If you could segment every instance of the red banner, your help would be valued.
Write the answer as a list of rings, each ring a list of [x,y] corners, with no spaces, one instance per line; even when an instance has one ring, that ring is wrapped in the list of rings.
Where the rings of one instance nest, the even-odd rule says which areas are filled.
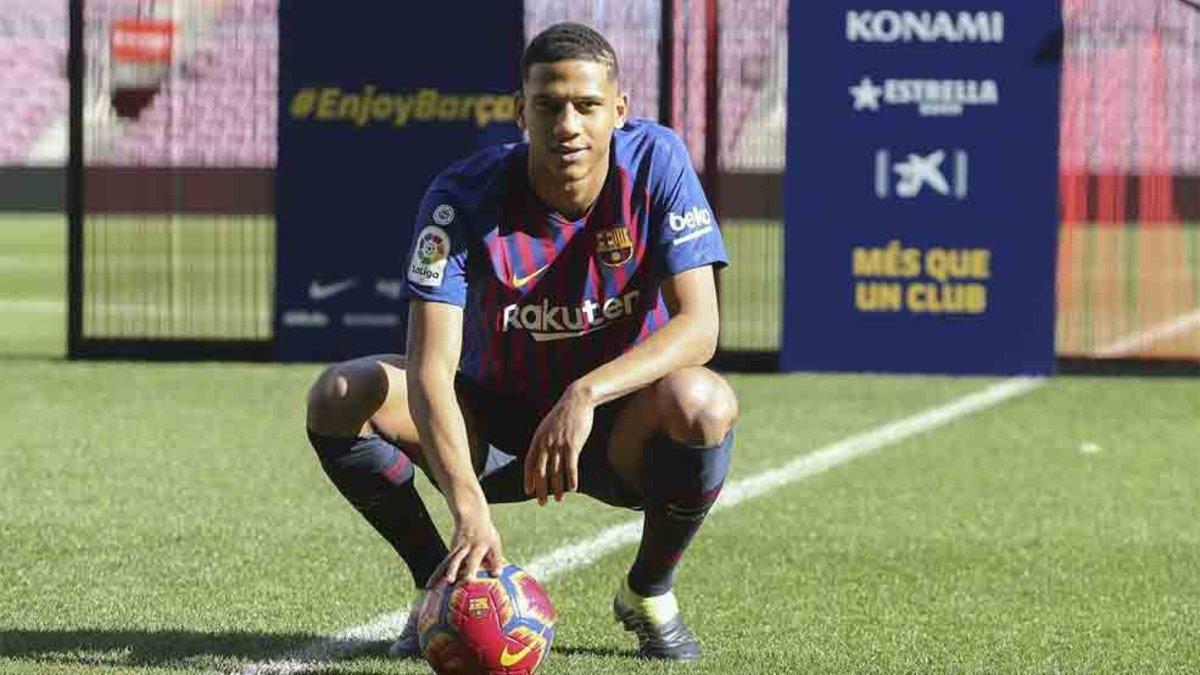
[[[153,64],[167,64],[171,62],[175,29],[174,22],[159,20],[131,19],[114,21],[112,25],[111,48],[114,61]]]

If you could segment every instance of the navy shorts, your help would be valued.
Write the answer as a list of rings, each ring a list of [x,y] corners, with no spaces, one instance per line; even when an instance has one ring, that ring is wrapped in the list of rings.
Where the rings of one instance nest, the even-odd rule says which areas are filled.
[[[525,501],[535,497],[524,493],[524,460],[534,433],[543,419],[520,397],[505,396],[489,390],[474,381],[460,375],[456,380],[456,388],[463,396],[478,426],[478,431],[488,446],[484,465],[479,474],[480,483],[489,503],[508,503]],[[641,496],[628,489],[607,458],[608,441],[619,411],[630,402],[631,394],[598,407],[595,411],[592,430],[581,452],[579,463],[579,491],[606,504],[639,510],[642,505]]]

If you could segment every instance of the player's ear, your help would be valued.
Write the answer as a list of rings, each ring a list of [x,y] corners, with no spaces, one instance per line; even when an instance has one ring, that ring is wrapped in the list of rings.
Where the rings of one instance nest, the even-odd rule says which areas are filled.
[[[526,129],[524,111],[524,102],[523,87],[514,94],[515,100],[515,110],[516,114],[515,119],[518,128],[525,132]]]
[[[616,112],[615,127],[620,128],[624,126],[627,120],[629,105],[629,97],[627,92],[620,92],[616,98],[615,107],[616,105]]]

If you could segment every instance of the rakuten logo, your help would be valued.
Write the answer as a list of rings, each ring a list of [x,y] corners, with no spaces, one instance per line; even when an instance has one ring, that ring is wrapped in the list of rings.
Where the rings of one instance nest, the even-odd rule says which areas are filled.
[[[908,11],[885,10],[875,11],[851,11],[846,13],[846,39],[851,42],[918,42],[929,43],[938,42],[961,43],[965,42],[994,43],[1004,42],[1004,13],[997,11],[988,12]]]
[[[602,303],[589,299],[580,306],[551,305],[546,298],[539,304],[518,305],[514,303],[503,308],[502,323],[504,332],[511,330],[526,330],[538,342],[575,338],[600,329],[634,314],[641,291],[633,290],[617,298],[608,298]]]

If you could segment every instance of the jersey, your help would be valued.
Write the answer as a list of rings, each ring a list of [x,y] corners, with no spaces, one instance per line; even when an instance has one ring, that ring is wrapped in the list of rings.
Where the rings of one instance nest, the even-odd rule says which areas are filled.
[[[703,265],[725,266],[728,259],[718,225],[682,142],[674,132],[649,120],[633,120],[614,133],[607,178],[594,205],[579,220],[569,220],[546,206],[534,192],[527,176],[528,144],[516,143],[487,148],[449,167],[431,182],[417,214],[405,278],[406,296],[463,307],[463,344],[459,367],[460,374],[497,393],[518,396],[540,410],[548,410],[572,381],[621,355],[666,323],[669,314],[660,289],[665,277]]]

